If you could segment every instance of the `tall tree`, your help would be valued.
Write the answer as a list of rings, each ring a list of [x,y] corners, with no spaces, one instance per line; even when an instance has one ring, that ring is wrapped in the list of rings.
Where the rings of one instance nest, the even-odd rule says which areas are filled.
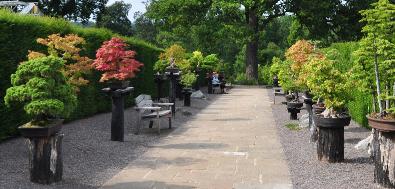
[[[97,26],[100,27],[104,27],[109,29],[117,33],[124,35],[131,35],[132,31],[132,26],[131,22],[128,17],[129,10],[130,10],[132,5],[131,4],[127,4],[122,1],[118,1],[113,4],[105,8],[104,12],[101,15],[101,19],[97,21]]]
[[[172,27],[189,27],[196,26],[202,23],[208,17],[215,20],[227,29],[223,31],[233,31],[237,30],[242,31],[245,35],[239,35],[247,46],[246,55],[246,74],[249,79],[257,79],[258,75],[258,59],[259,37],[259,32],[263,30],[272,19],[284,15],[287,9],[287,1],[279,0],[209,0],[211,1],[201,0],[186,1],[180,0],[153,0],[148,8],[149,16],[165,23],[165,25]]]
[[[361,30],[363,25],[358,21],[362,18],[358,11],[364,10],[369,8],[371,3],[378,1],[376,0],[328,0],[324,1],[320,0],[291,0],[291,12],[295,13],[300,23],[308,28],[310,36],[314,39],[329,42],[357,40],[362,37]]]
[[[100,19],[100,15],[108,1],[109,0],[39,0],[38,5],[41,11],[46,15],[56,17],[62,17],[71,20],[80,22],[84,24],[88,23],[90,19]]]

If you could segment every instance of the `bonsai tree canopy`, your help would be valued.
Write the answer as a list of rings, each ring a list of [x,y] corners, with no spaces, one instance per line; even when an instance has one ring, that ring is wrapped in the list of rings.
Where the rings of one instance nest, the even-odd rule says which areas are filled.
[[[68,117],[77,104],[77,98],[72,86],[68,82],[62,72],[64,65],[64,61],[60,58],[52,56],[48,56],[30,60],[26,62],[21,63],[17,69],[16,73],[11,75],[11,79],[12,87],[6,90],[6,95],[4,99],[6,105],[11,106],[13,102],[19,102],[25,104],[24,109],[28,115],[30,115],[33,119],[32,124],[35,125],[45,126],[52,119]]]
[[[194,83],[196,82],[197,78],[196,74],[189,72],[187,73],[182,75],[181,78],[181,84],[187,88],[191,88]]]

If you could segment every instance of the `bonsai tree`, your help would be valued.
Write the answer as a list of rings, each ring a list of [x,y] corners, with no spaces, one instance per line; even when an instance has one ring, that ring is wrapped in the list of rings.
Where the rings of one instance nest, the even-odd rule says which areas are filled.
[[[6,105],[11,106],[13,102],[19,102],[25,104],[24,109],[28,115],[32,117],[31,125],[42,126],[48,125],[53,119],[64,118],[68,117],[75,107],[76,107],[77,101],[76,95],[72,87],[67,80],[62,71],[64,67],[64,61],[60,58],[52,56],[35,58],[22,63],[18,66],[16,73],[11,75],[11,79],[12,87],[6,90],[6,95],[4,99]]]
[[[306,83],[306,79],[309,72],[303,69],[304,65],[308,63],[310,59],[314,58],[321,59],[323,56],[314,46],[313,44],[305,40],[299,40],[287,50],[285,55],[287,59],[280,64],[281,61],[278,59],[273,59],[274,63],[271,69],[271,74],[278,74],[279,82],[283,89],[287,91],[295,92],[296,94],[300,91],[304,90],[308,90]]]
[[[55,57],[59,57],[63,59],[65,63],[65,67],[61,70],[68,80],[69,83],[73,85],[76,91],[78,91],[80,86],[86,85],[90,82],[83,77],[90,72],[92,68],[92,64],[93,60],[86,56],[81,56],[80,53],[82,49],[81,46],[85,44],[85,40],[77,35],[73,34],[70,34],[63,37],[58,34],[53,34],[45,38],[38,38],[37,43],[47,46],[47,54],[35,51],[29,51],[28,58],[29,60],[37,58],[44,57],[50,55]]]
[[[375,7],[372,9],[361,11],[363,18],[361,21],[367,23],[363,28],[362,32],[365,33],[365,38],[361,39],[359,48],[355,53],[356,57],[358,57],[352,71],[352,75],[360,90],[373,94],[373,100],[372,104],[374,113],[370,116],[381,119],[395,119],[395,108],[394,104],[395,96],[394,90],[395,78],[395,36],[393,29],[395,22],[393,19],[395,15],[395,5],[390,3],[388,0],[380,0],[372,5]]]
[[[304,40],[299,40],[286,51],[285,55],[287,60],[293,62],[290,66],[290,70],[293,72],[294,76],[294,82],[296,86],[297,90],[308,90],[308,87],[306,85],[306,80],[308,73],[309,72],[303,69],[303,65],[307,64],[311,58],[316,58],[320,59],[324,57],[324,55],[316,48],[315,48],[314,44],[308,41]]]
[[[168,48],[162,53],[160,54],[159,59],[155,64],[154,67],[154,71],[159,72],[163,72],[167,69],[166,68],[170,66],[170,60],[174,60],[176,66],[182,71],[187,71],[191,70],[191,65],[186,58],[186,51],[182,46],[175,44]]]
[[[97,51],[96,58],[93,63],[94,68],[100,71],[104,72],[101,77],[100,82],[109,81],[107,80],[118,81],[122,81],[131,78],[135,77],[136,72],[138,72],[140,67],[144,65],[135,59],[136,52],[131,50],[126,50],[127,44],[125,44],[123,40],[119,38],[113,37],[110,41],[105,41],[101,47]]]
[[[197,78],[196,74],[192,73],[193,72],[189,72],[187,73],[182,75],[181,77],[181,81],[180,81],[182,85],[186,88],[191,88],[194,83],[196,82]]]
[[[349,87],[351,87],[348,78],[349,78],[348,74],[341,72],[335,68],[335,62],[330,60],[326,58],[318,57],[313,57],[309,62],[309,63],[304,65],[305,69],[309,74],[306,78],[306,83],[308,87],[315,96],[319,98],[324,100],[326,110],[324,113],[324,117],[342,117],[346,111],[346,104],[350,99],[348,91]]]

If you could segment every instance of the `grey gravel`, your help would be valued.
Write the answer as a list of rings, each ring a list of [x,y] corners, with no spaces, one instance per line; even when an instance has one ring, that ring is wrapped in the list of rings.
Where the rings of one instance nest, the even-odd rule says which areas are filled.
[[[65,124],[62,130],[64,134],[63,145],[63,160],[64,168],[62,181],[51,185],[42,185],[29,182],[28,161],[28,151],[25,139],[20,137],[0,143],[0,189],[36,189],[59,188],[82,189],[97,188],[120,171],[136,158],[148,150],[152,146],[168,136],[169,133],[174,131],[181,132],[187,128],[182,127],[183,123],[190,119],[206,106],[213,102],[218,95],[210,95],[204,94],[209,98],[205,100],[199,99],[191,99],[192,107],[182,107],[182,101],[177,102],[178,109],[192,113],[192,116],[185,116],[180,112],[176,112],[176,119],[172,121],[173,129],[167,130],[167,120],[163,120],[161,124],[162,128],[161,135],[157,134],[156,124],[154,124],[154,129],[149,129],[145,122],[145,128],[140,135],[134,135],[134,128],[131,126],[136,124],[137,117],[135,112],[131,107],[125,111],[125,142],[118,142],[110,141],[110,133],[111,113],[98,114],[92,117]]]
[[[374,181],[374,165],[372,160],[367,153],[367,151],[359,151],[353,147],[361,140],[369,136],[370,130],[361,127],[353,121],[348,127],[345,127],[345,161],[342,163],[327,163],[318,161],[316,151],[316,143],[309,143],[309,128],[305,128],[297,131],[288,129],[284,125],[288,123],[298,123],[298,121],[291,121],[285,105],[279,102],[284,101],[284,97],[276,96],[276,105],[272,105],[272,109],[280,139],[283,146],[287,161],[290,169],[293,185],[295,189],[321,189],[346,188],[365,189],[380,188]],[[297,117],[307,113],[304,109]],[[272,94],[271,90],[269,93]]]

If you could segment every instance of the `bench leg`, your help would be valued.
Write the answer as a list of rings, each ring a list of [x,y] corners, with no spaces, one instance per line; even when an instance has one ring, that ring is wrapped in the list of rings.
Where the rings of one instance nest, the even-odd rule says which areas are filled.
[[[171,117],[168,117],[169,123],[169,129],[171,129],[172,128]]]
[[[159,136],[160,134],[160,129],[161,129],[160,125],[160,121],[159,117],[157,117],[157,121],[158,131]]]
[[[138,135],[140,131],[141,124],[142,122],[141,117],[140,115],[137,121],[136,130],[135,134]]]
[[[152,128],[153,126],[153,121],[151,120],[149,124],[149,128]]]

